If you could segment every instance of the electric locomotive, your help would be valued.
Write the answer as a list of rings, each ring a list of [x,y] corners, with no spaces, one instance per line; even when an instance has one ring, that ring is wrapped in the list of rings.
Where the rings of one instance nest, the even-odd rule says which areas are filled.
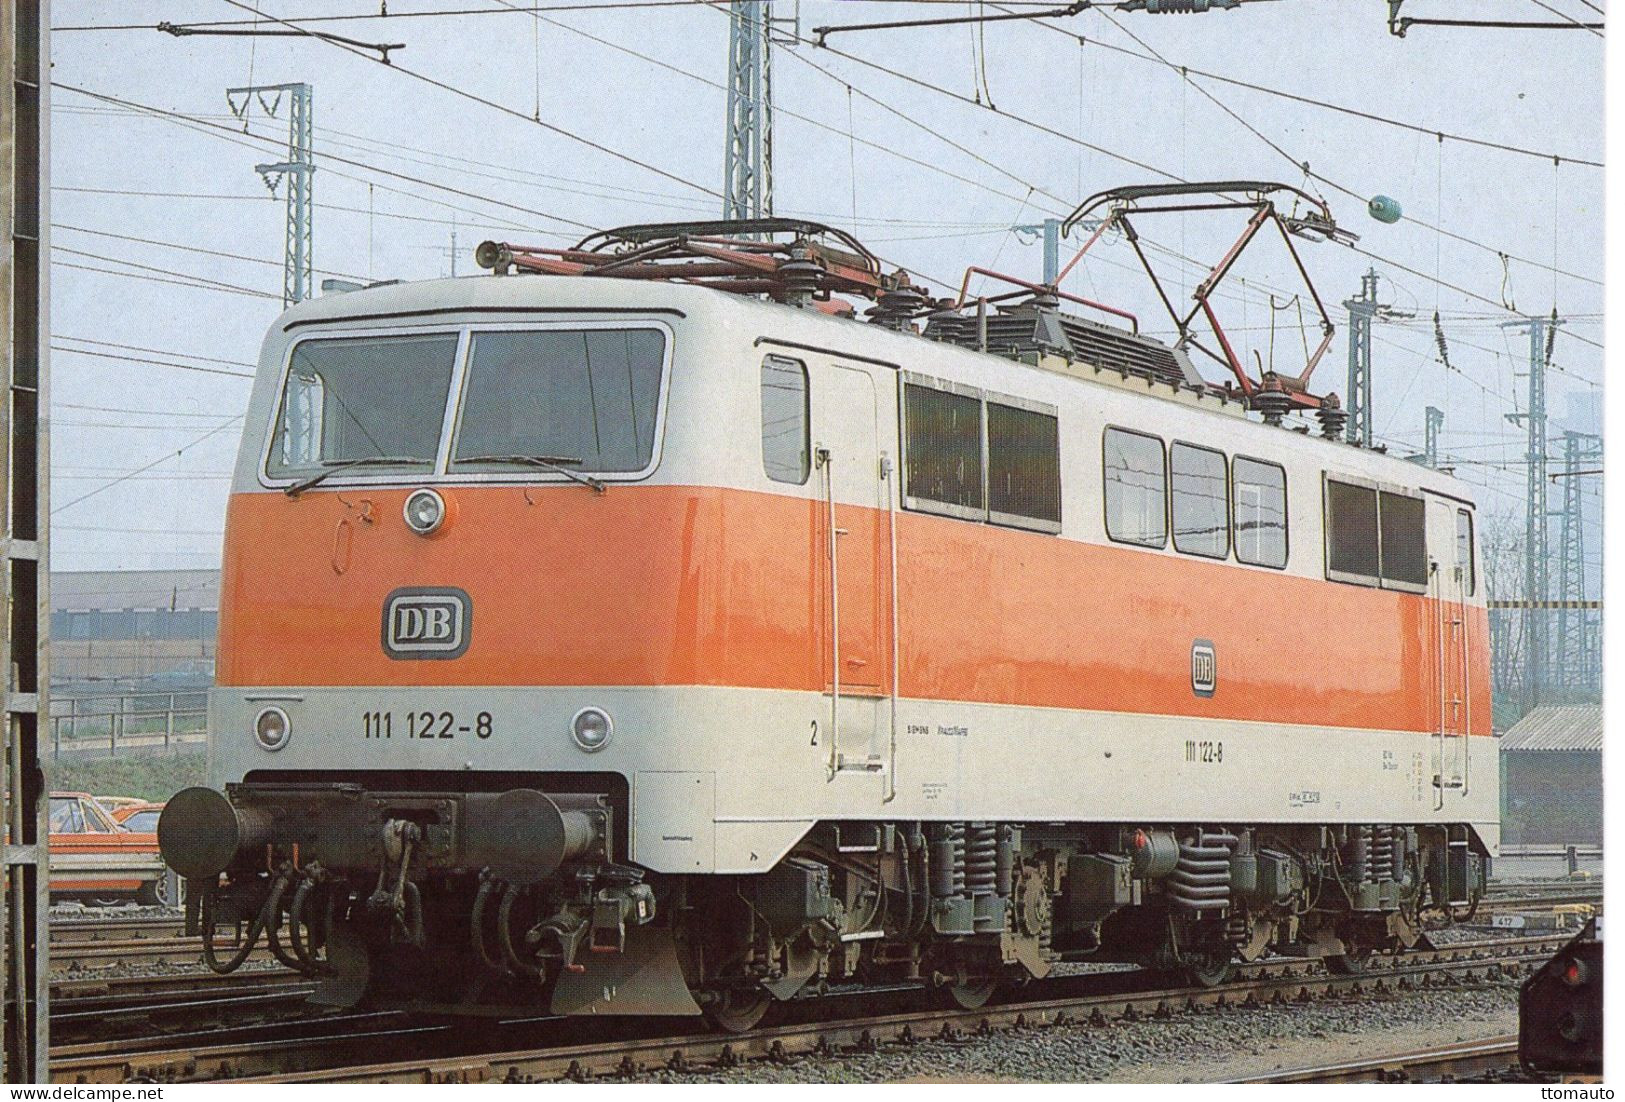
[[[1063,960],[1126,960],[1219,982],[1233,961],[1286,953],[1353,970],[1371,953],[1401,951],[1475,903],[1498,842],[1498,770],[1490,725],[1487,618],[1470,489],[1448,474],[1343,442],[1343,412],[1307,382],[1331,328],[1300,374],[1246,372],[1212,313],[1211,291],[1250,236],[1274,224],[1285,241],[1342,234],[1321,204],[1283,216],[1268,182],[1116,189],[1079,210],[1104,212],[1093,237],[1196,202],[1248,212],[1248,232],[1200,290],[1174,345],[1147,337],[1125,311],[1016,279],[1007,295],[939,301],[838,230],[788,220],[625,227],[558,251],[487,242],[477,256],[495,275],[370,287],[295,305],[265,341],[228,504],[210,751],[210,783],[172,798],[158,829],[218,969],[247,957],[216,948],[215,929],[242,922],[331,1001],[483,1012],[694,1014],[743,1030],[779,1001],[848,981],[919,981],[970,1006]],[[1203,379],[1190,354],[1205,351],[1233,372],[1224,386]],[[1198,308],[1213,318],[1214,351],[1189,326]]]

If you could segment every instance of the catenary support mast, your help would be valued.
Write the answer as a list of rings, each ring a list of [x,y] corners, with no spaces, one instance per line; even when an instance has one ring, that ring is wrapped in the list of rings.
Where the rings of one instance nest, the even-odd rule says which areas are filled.
[[[38,751],[41,716],[48,714],[48,434],[47,430],[49,198],[49,0],[8,0],[0,5],[0,212],[6,253],[0,265],[0,311],[7,332],[0,346],[0,383],[5,387],[0,412],[7,442],[0,463],[4,532],[0,544],[0,582],[5,633],[0,645],[5,749],[0,765],[3,818],[0,828],[4,880],[0,887],[0,925],[6,961],[0,1019],[4,1040],[0,1082],[44,1082],[48,1074],[48,804]]]

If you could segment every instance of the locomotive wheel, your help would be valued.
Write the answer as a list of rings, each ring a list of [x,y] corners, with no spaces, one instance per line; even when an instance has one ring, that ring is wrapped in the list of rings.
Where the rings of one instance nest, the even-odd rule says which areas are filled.
[[[1328,955],[1322,959],[1328,971],[1333,974],[1351,976],[1366,973],[1375,950],[1368,948],[1342,954]]]
[[[711,993],[712,998],[701,1000],[702,1015],[711,1026],[721,1032],[736,1034],[748,1032],[758,1025],[774,1001],[771,995],[759,989],[747,992],[738,989],[724,988]]]
[[[964,1010],[975,1010],[987,1005],[1000,984],[997,978],[950,984],[947,990],[954,1004]]]
[[[1219,986],[1229,981],[1234,971],[1233,962],[1228,957],[1212,956],[1194,958],[1183,962],[1179,973],[1187,980],[1198,987],[1210,988]]]

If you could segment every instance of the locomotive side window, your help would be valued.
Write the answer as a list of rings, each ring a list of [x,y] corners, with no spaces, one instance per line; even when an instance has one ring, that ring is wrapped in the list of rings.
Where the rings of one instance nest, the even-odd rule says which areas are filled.
[[[1327,572],[1329,577],[1371,585],[1377,584],[1380,574],[1379,564],[1377,490],[1329,479],[1326,483]]]
[[[765,472],[771,480],[799,485],[805,483],[810,473],[810,450],[807,369],[802,361],[769,355],[762,361],[761,373],[762,456]]]
[[[904,382],[904,418],[906,429],[905,491],[911,508],[977,519],[986,519],[982,456],[982,402],[978,397],[943,390],[913,382]]]
[[[1423,588],[1427,585],[1428,573],[1425,532],[1425,505],[1423,499],[1383,490],[1380,494],[1380,563],[1382,582],[1399,587]]]
[[[988,506],[992,521],[1059,532],[1061,515],[1058,418],[1052,413],[1017,407],[989,398],[986,403],[988,456]]]
[[[1468,510],[1460,509],[1456,515],[1456,564],[1461,567],[1463,592],[1469,596],[1476,594],[1476,565],[1473,535],[1473,516]]]
[[[1167,537],[1167,488],[1163,444],[1159,438],[1116,428],[1107,428],[1104,434],[1104,491],[1106,528],[1108,537],[1115,541],[1159,548],[1165,546]]]
[[[475,332],[452,465],[464,469],[511,469],[506,462],[515,456],[541,457],[586,472],[631,472],[645,469],[651,461],[664,355],[664,335],[652,328]]]
[[[266,472],[273,477],[301,475],[355,460],[400,459],[399,464],[378,464],[418,471],[430,470],[434,462],[458,345],[456,333],[391,337],[339,338],[304,341],[295,345]]]
[[[1179,552],[1224,559],[1229,552],[1229,515],[1226,461],[1224,453],[1175,441],[1169,451],[1174,546]]]
[[[1286,565],[1288,544],[1285,471],[1279,465],[1237,456],[1232,463],[1236,556],[1240,562],[1281,569]]]

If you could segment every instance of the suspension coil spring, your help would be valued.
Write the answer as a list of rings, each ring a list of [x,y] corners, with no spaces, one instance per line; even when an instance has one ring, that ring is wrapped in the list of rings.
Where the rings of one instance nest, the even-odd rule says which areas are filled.
[[[965,832],[965,864],[964,883],[965,889],[971,896],[992,895],[997,893],[998,838],[996,825],[973,823],[967,825]]]
[[[1171,902],[1180,909],[1199,912],[1226,910],[1230,905],[1230,859],[1238,843],[1236,835],[1225,832],[1198,831],[1190,841],[1181,841],[1179,859],[1173,872],[1168,878],[1167,889]]]
[[[1376,826],[1364,829],[1370,830],[1369,862],[1368,875],[1370,880],[1374,882],[1395,881],[1399,879],[1396,861],[1396,828],[1385,826]]]

